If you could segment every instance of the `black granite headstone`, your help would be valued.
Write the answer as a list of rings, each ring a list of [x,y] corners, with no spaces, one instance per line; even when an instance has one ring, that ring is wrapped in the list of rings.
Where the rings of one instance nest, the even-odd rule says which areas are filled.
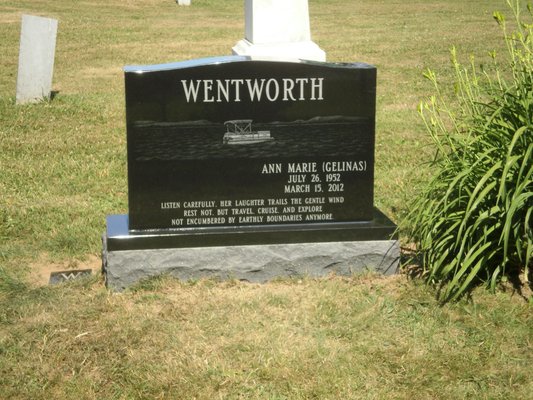
[[[128,169],[129,215],[108,218],[108,231],[116,232],[107,243],[112,248],[136,248],[138,242],[149,248],[180,246],[248,244],[348,240],[381,240],[394,231],[394,225],[373,207],[376,70],[373,66],[359,63],[335,64],[312,62],[286,62],[252,61],[248,57],[230,56],[150,66],[125,67]]]
[[[399,251],[394,224],[373,206],[376,87],[376,68],[366,64],[335,64],[312,62],[253,61],[246,57],[233,56],[160,65],[125,67],[129,206],[129,215],[108,215],[106,233],[103,238],[103,263],[107,286],[119,291],[143,278],[163,273],[186,279],[208,276],[262,282],[277,276],[344,274],[370,269],[392,274],[398,265]]]
[[[373,217],[373,180],[376,68],[363,64],[332,64],[253,61],[240,57],[230,57],[149,67],[128,67],[125,72],[126,92],[129,193],[129,229],[135,231],[143,230],[227,226],[238,226],[330,222],[370,221]]]

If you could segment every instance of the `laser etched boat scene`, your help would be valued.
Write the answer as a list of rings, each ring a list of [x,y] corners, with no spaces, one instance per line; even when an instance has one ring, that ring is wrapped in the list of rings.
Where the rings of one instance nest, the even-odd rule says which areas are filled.
[[[370,119],[336,116],[334,117],[317,117],[307,120],[262,122],[250,119],[249,132],[269,132],[270,140],[267,135],[257,137],[265,140],[251,140],[245,145],[239,145],[230,141],[226,144],[223,138],[227,129],[224,121],[216,122],[205,120],[174,122],[136,121],[129,125],[128,141],[131,155],[138,161],[243,158],[250,159],[269,158],[289,158],[318,156],[323,157],[338,157],[345,154],[352,158],[366,156],[369,148],[373,149],[374,120]],[[246,136],[235,139],[247,140]],[[230,126],[230,133],[234,132]]]
[[[265,130],[257,131],[252,131],[252,120],[248,119],[243,119],[239,120],[231,120],[224,122],[224,124],[226,131],[223,137],[223,144],[248,144],[265,142],[274,140],[269,131]]]

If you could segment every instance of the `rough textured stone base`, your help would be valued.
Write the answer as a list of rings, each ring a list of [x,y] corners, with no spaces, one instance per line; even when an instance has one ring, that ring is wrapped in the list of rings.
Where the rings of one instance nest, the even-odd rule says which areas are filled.
[[[103,241],[103,265],[107,287],[116,291],[120,291],[146,278],[163,274],[168,274],[183,280],[196,279],[203,277],[209,277],[221,279],[235,279],[252,282],[264,282],[277,277],[286,277],[305,276],[318,277],[330,274],[347,275],[370,270],[385,274],[395,274],[398,268],[400,253],[398,240],[393,240],[282,244],[205,247],[108,251],[104,234]]]

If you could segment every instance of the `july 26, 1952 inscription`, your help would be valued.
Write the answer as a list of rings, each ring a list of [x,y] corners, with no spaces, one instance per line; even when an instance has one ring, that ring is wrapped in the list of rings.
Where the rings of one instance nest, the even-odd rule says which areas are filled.
[[[253,61],[245,57],[228,57],[145,67],[129,67],[125,68],[128,164],[129,206],[129,228],[135,231],[230,226],[305,224],[368,221],[373,217],[373,195],[376,69],[368,64],[333,64],[306,62],[283,62]]]

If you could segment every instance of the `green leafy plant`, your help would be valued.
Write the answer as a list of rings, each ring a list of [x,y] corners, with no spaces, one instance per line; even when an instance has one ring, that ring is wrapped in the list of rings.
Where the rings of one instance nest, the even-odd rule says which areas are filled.
[[[505,17],[499,12],[494,12],[494,17],[502,29],[508,53],[504,64],[500,63],[495,52],[491,53],[493,63],[487,68],[477,68],[472,57],[467,67],[459,63],[455,49],[450,52],[456,83],[452,100],[444,93],[433,71],[426,71],[425,76],[434,83],[436,94],[420,105],[419,112],[437,148],[435,160],[436,174],[427,187],[414,202],[414,207],[406,219],[410,234],[421,254],[424,274],[430,283],[439,285],[439,297],[442,302],[458,299],[474,285],[483,282],[493,289],[504,276],[520,274],[527,283],[533,250],[532,222],[533,201],[533,24],[525,22],[533,17],[531,3],[527,5],[528,13],[523,16],[519,0],[506,0],[517,23],[510,34]]]

